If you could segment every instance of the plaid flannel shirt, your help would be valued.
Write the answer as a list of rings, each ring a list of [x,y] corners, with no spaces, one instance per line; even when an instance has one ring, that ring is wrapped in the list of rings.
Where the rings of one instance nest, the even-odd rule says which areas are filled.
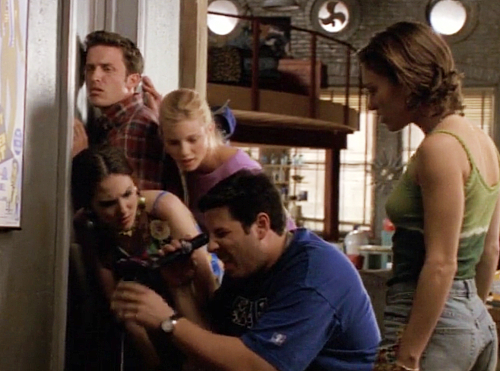
[[[139,188],[144,190],[153,189],[162,189],[163,171],[165,157],[164,146],[161,138],[159,134],[159,128],[158,119],[153,111],[144,105],[141,93],[135,93],[134,95],[114,105],[102,110],[106,123],[103,128],[106,132],[106,139],[109,144],[115,147],[123,148],[125,155],[133,169]]]

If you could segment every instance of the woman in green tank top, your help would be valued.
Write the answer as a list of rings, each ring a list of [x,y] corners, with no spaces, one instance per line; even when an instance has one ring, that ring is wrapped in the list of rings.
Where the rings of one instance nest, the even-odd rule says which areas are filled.
[[[393,240],[393,277],[390,281],[384,318],[385,333],[375,370],[445,370],[450,371],[495,370],[497,355],[497,342],[495,325],[484,304],[498,260],[499,248],[500,208],[498,204],[500,185],[500,174],[498,153],[494,144],[486,134],[466,120],[462,115],[461,76],[456,70],[451,52],[444,40],[429,27],[420,23],[400,22],[375,35],[359,53],[364,83],[369,95],[369,108],[375,110],[389,130],[397,131],[414,122],[425,134],[425,138],[409,162],[406,170],[387,202],[387,213],[396,228]]]

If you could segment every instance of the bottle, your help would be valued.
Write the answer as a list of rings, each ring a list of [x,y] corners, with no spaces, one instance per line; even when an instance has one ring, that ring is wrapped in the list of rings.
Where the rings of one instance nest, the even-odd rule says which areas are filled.
[[[395,229],[394,225],[388,218],[384,218],[383,223],[383,225],[381,233],[381,245],[384,246],[392,246],[392,237],[394,233]]]
[[[500,270],[497,270],[494,275],[494,278],[491,287],[492,298],[494,302],[500,303]]]
[[[362,269],[362,260],[360,254],[360,247],[364,245],[368,245],[369,242],[367,232],[359,230],[359,226],[355,225],[352,231],[347,234],[344,240],[345,251],[348,257],[354,264],[358,269]]]
[[[301,154],[299,154],[297,161],[297,165],[299,165],[300,166],[304,164],[304,162],[303,155]]]

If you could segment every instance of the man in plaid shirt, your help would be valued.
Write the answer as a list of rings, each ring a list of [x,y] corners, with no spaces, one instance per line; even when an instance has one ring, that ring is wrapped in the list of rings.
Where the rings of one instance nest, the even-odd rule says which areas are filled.
[[[137,88],[140,83],[144,65],[143,58],[138,48],[131,40],[115,33],[103,31],[96,31],[87,35],[85,42],[86,55],[85,70],[85,76],[88,98],[92,105],[100,109],[102,115],[85,129],[81,122],[75,121],[73,155],[87,146],[87,141],[91,145],[96,145],[104,143],[117,147],[122,148],[134,171],[140,189],[165,189],[164,176],[166,166],[170,170],[168,176],[177,177],[177,171],[165,153],[162,140],[159,134],[158,118],[155,112],[145,105],[141,93],[136,92]]]

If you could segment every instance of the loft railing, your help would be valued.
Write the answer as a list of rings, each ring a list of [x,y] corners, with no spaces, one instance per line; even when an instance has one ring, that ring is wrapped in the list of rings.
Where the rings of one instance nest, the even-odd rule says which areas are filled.
[[[316,108],[318,97],[316,95],[316,77],[317,49],[318,37],[331,42],[341,45],[345,48],[346,62],[345,75],[345,100],[343,120],[344,125],[349,126],[349,102],[351,83],[350,77],[351,67],[351,53],[358,51],[350,43],[328,36],[316,31],[289,25],[289,29],[296,31],[307,33],[311,35],[310,48],[311,60],[309,101],[309,117],[316,118]],[[261,20],[259,17],[243,15],[237,15],[208,11],[209,14],[241,19],[250,21],[252,25],[252,62],[251,69],[252,73],[251,88],[251,106],[253,111],[258,111],[260,106],[259,79],[259,60],[260,38],[260,26]],[[361,111],[361,103],[362,85],[361,76],[359,73],[358,78],[358,93],[359,97],[358,118]]]

